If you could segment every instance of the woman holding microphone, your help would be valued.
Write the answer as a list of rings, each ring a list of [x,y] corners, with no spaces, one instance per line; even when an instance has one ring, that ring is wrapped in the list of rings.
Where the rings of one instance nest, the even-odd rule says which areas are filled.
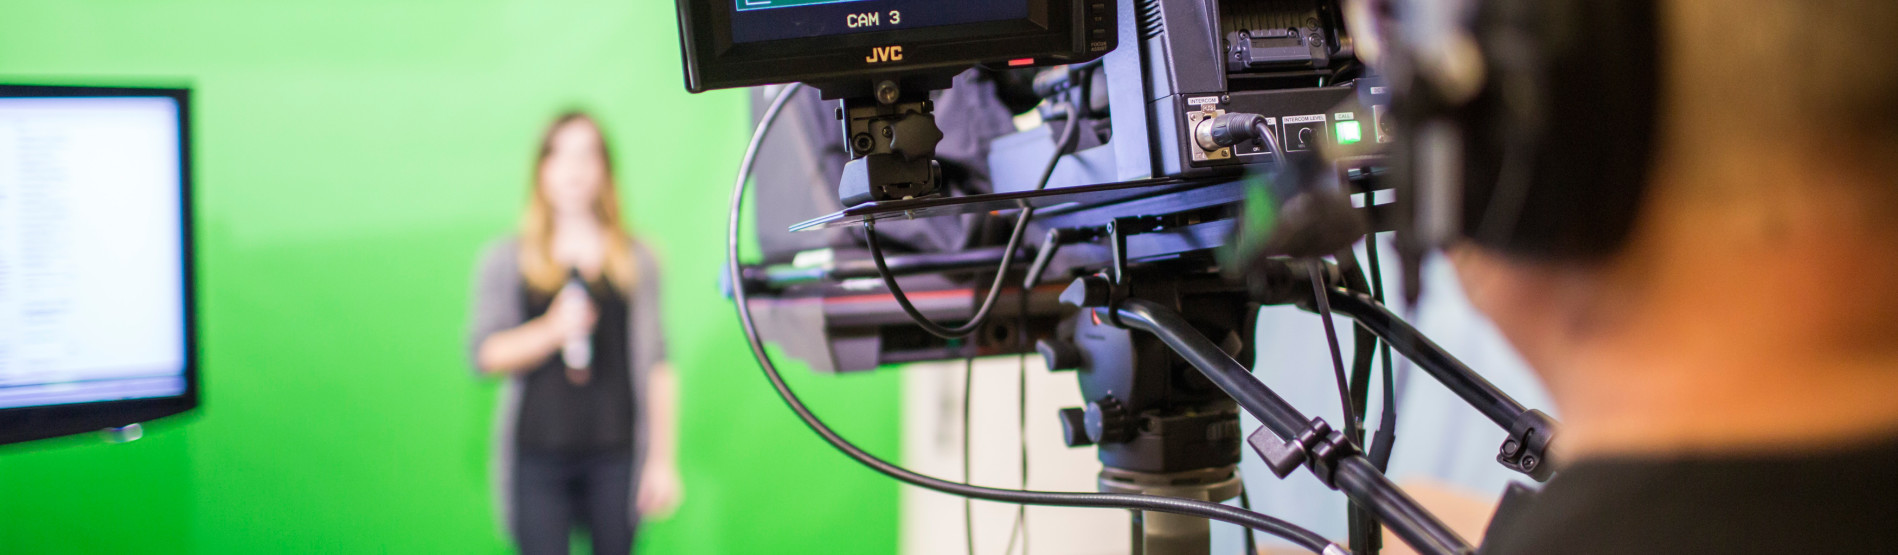
[[[488,248],[478,267],[471,337],[473,360],[482,375],[505,378],[497,441],[503,516],[522,554],[568,554],[568,536],[577,527],[588,532],[595,555],[630,553],[640,516],[659,517],[676,506],[682,491],[675,463],[676,379],[665,358],[664,340],[659,318],[658,269],[650,251],[624,229],[606,139],[593,118],[578,112],[559,116],[543,135],[530,196],[518,235]]]

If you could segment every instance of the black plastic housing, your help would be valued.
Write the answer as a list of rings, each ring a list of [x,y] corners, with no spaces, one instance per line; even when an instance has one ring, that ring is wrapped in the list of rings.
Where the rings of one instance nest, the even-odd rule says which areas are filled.
[[[998,66],[1052,65],[1090,61],[1115,48],[1115,10],[1112,0],[1027,0],[1027,18],[1009,20],[742,43],[733,41],[730,23],[737,6],[730,0],[677,0],[686,89],[695,93],[718,89],[795,82],[812,83],[833,96],[829,84],[867,81],[891,76],[956,73],[979,64]]]

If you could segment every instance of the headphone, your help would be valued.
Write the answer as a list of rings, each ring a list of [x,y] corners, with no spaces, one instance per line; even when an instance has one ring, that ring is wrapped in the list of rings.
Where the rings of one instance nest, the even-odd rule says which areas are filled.
[[[1382,58],[1393,89],[1393,112],[1402,128],[1392,153],[1400,201],[1410,204],[1398,226],[1408,257],[1458,241],[1468,241],[1513,257],[1544,260],[1592,259],[1616,253],[1629,239],[1646,189],[1656,137],[1660,72],[1657,1],[1646,0],[1370,0],[1379,37],[1372,54]]]

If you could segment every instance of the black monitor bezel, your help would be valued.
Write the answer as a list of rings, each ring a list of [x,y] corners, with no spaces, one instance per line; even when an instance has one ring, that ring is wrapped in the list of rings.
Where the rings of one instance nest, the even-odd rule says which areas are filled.
[[[145,422],[190,411],[199,407],[201,398],[200,365],[196,302],[194,225],[192,199],[193,185],[190,88],[161,88],[0,84],[0,98],[90,98],[167,97],[176,102],[178,123],[181,265],[183,319],[185,391],[177,396],[0,409],[0,445],[64,436]]]
[[[813,83],[842,80],[872,73],[923,72],[964,68],[983,63],[1001,63],[1021,59],[1034,59],[1037,65],[1075,61],[1087,56],[1087,42],[1081,16],[1082,2],[1074,0],[1028,0],[1027,16],[1020,19],[744,43],[734,43],[730,31],[730,20],[737,7],[729,0],[677,0],[686,88],[693,93],[717,89],[795,82]],[[870,66],[863,60],[873,47],[903,45],[904,61]]]

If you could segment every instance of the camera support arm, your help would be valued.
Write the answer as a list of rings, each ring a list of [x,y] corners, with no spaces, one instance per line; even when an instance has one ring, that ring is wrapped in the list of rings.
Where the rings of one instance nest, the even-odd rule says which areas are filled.
[[[1327,296],[1332,309],[1354,319],[1359,325],[1372,332],[1507,432],[1508,436],[1500,450],[1497,459],[1504,466],[1525,474],[1540,482],[1550,479],[1557,465],[1549,463],[1550,444],[1555,433],[1556,422],[1542,411],[1527,409],[1368,295],[1333,286]]]
[[[1130,327],[1149,332],[1189,362],[1247,412],[1258,418],[1283,447],[1255,434],[1254,446],[1269,445],[1268,460],[1275,459],[1273,471],[1288,473],[1299,464],[1304,464],[1328,486],[1340,490],[1361,506],[1370,507],[1392,531],[1423,554],[1472,554],[1470,544],[1425,510],[1374,467],[1347,438],[1332,430],[1320,419],[1310,419],[1255,378],[1250,372],[1173,310],[1145,299],[1130,298],[1120,300],[1115,311],[1119,321]],[[1062,296],[1063,302],[1085,308],[1099,308],[1107,304],[1100,293],[1112,287],[1099,276],[1081,277]]]

